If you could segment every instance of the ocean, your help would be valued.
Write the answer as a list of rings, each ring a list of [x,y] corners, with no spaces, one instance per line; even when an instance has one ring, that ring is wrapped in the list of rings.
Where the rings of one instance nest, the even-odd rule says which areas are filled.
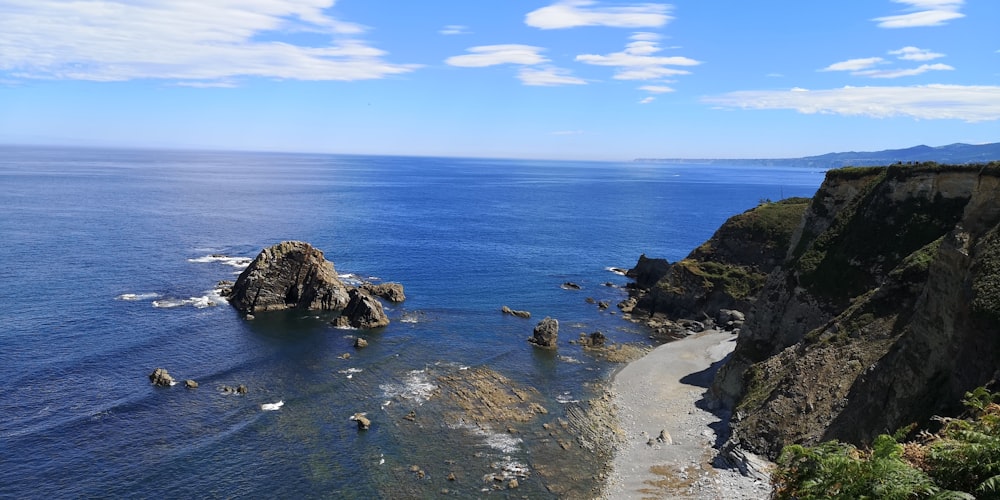
[[[3,146],[0,157],[0,498],[373,498],[525,496],[536,498],[585,495],[600,484],[590,454],[539,436],[598,393],[617,365],[566,341],[597,330],[616,343],[650,344],[647,331],[614,313],[628,279],[610,270],[633,266],[640,254],[677,260],[708,238],[723,221],[768,199],[813,195],[825,173],[807,168],[449,158],[55,148]],[[284,240],[305,240],[323,251],[344,279],[401,282],[407,301],[385,306],[392,323],[378,332],[333,329],[325,315],[304,312],[270,313],[245,321],[213,291],[220,280],[232,280],[261,249]],[[485,429],[442,418],[440,380],[487,367],[521,387],[535,387],[546,413],[516,429]],[[539,351],[526,342],[535,323],[547,315],[560,321],[560,344],[557,352]],[[160,366],[178,380],[194,379],[198,389],[152,387],[147,375]],[[499,313],[503,305],[533,313],[530,321]],[[366,412],[373,428],[360,432],[350,416]],[[247,385],[246,395],[226,394],[223,385]],[[516,491],[495,488],[509,477],[519,479]],[[359,334],[370,342],[365,350],[351,347]],[[285,404],[272,412],[261,406],[279,401]],[[602,311],[587,298],[613,304]],[[565,282],[578,283],[580,290],[563,289]]]

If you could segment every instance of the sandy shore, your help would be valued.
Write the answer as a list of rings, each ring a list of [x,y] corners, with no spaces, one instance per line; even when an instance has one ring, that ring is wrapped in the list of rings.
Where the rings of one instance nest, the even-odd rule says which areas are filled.
[[[770,496],[769,484],[740,475],[738,470],[713,465],[724,424],[721,418],[707,408],[704,396],[718,367],[735,346],[736,337],[728,332],[708,331],[663,345],[642,358],[632,362],[615,375],[611,386],[626,440],[615,456],[603,498],[609,499],[687,498],[710,499],[764,499]]]

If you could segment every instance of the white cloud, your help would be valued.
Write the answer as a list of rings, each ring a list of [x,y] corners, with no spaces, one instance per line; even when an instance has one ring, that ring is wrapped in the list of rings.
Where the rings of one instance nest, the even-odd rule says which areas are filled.
[[[374,79],[413,71],[418,65],[390,63],[384,60],[385,53],[356,37],[365,31],[364,27],[332,18],[324,11],[333,6],[334,0],[217,0],[210,2],[163,0],[126,1],[122,0],[10,0],[0,20],[0,70],[20,78],[113,81],[137,79],[158,79],[181,80],[187,84],[241,77],[258,77],[307,80],[351,80]],[[327,42],[318,46],[263,40],[276,34],[294,33],[322,36]]]
[[[572,76],[568,70],[554,67],[536,68],[528,67],[524,67],[519,70],[518,77],[525,85],[532,86],[548,86],[579,85],[588,84],[585,80]]]
[[[655,97],[650,96],[644,98],[639,101],[638,100],[639,104],[647,104],[651,103],[655,101]]]
[[[822,69],[821,71],[857,71],[867,69],[883,62],[884,60],[880,57],[872,57],[868,58],[864,58],[852,59],[832,64],[827,67]]]
[[[528,13],[525,18],[525,23],[530,26],[542,29],[561,29],[588,26],[602,26],[628,28],[661,27],[672,19],[667,13],[672,9],[668,4],[646,3],[611,7],[599,6],[597,1],[590,0],[560,0],[553,4]]]
[[[441,35],[458,35],[471,34],[467,26],[461,25],[448,25],[438,31]]]
[[[889,54],[898,56],[898,58],[902,60],[919,61],[927,61],[942,57],[944,57],[944,54],[936,53],[932,51],[911,46],[907,46],[898,50],[890,51]]]
[[[866,76],[874,78],[895,78],[907,76],[915,76],[929,71],[954,70],[954,68],[945,64],[925,64],[916,68],[889,70],[869,70],[852,73],[861,76]]]
[[[791,91],[741,91],[703,98],[703,102],[726,108],[755,109],[787,109],[806,114],[831,114],[882,118],[902,116],[928,120],[949,119],[977,122],[1000,120],[1000,86],[969,86],[936,84],[919,86],[851,87],[826,90],[806,91],[802,89]]]
[[[445,62],[450,65],[461,67],[483,67],[506,64],[531,65],[545,63],[549,60],[541,55],[542,48],[534,46],[515,44],[502,44],[498,45],[492,45],[472,47],[468,49],[469,54],[449,57]]]
[[[965,0],[892,0],[893,2],[908,5],[910,13],[875,18],[881,28],[902,28],[944,25],[948,21],[964,17],[966,16],[959,12]]]
[[[619,69],[614,78],[621,80],[648,80],[677,75],[691,74],[689,71],[666,67],[668,66],[692,66],[699,65],[700,61],[680,56],[663,57],[652,55],[663,50],[656,43],[658,36],[651,33],[636,33],[630,38],[634,41],[627,45],[624,51],[605,55],[585,54],[576,56],[575,61],[593,65],[617,67]]]
[[[676,90],[668,86],[656,85],[647,85],[646,86],[642,86],[638,89],[651,93],[658,94],[673,92]]]

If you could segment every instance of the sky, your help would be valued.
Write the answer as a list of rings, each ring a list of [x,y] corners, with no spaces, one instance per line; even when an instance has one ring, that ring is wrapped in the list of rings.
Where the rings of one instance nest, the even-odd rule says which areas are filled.
[[[592,160],[629,160],[635,158],[787,158],[838,152],[1000,141],[1000,0],[675,0],[667,2],[585,0],[0,0],[0,144],[21,144]]]

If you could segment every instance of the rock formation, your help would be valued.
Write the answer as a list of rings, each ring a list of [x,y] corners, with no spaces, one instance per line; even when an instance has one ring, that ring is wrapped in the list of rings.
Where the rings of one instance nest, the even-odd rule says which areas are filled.
[[[398,283],[383,283],[379,284],[365,283],[359,287],[372,295],[379,297],[394,303],[399,303],[405,301],[406,297],[405,297],[403,285]]]
[[[161,368],[157,368],[147,376],[154,386],[167,387],[172,386],[175,382],[166,369]]]
[[[529,311],[518,310],[514,310],[505,305],[501,309],[502,313],[526,319],[530,319],[531,315]]]
[[[948,414],[969,390],[997,379],[1000,357],[1000,163],[986,165],[940,166],[935,164],[830,170],[789,242],[785,259],[771,272],[741,327],[736,350],[719,372],[711,390],[734,410],[729,448],[747,450],[774,458],[787,443],[813,444],[830,438],[861,445],[879,435],[912,423],[923,423],[934,414]]]
[[[350,299],[348,304],[339,317],[332,322],[338,326],[348,326],[356,328],[370,329],[383,327],[388,325],[389,321],[380,302],[363,290],[357,289],[350,289],[349,293]]]
[[[767,274],[782,261],[794,232],[801,219],[809,200],[804,198],[792,198],[776,202],[767,202],[727,220],[710,239],[693,251],[684,259],[672,264],[663,259],[653,259],[641,255],[636,265],[626,274],[636,280],[634,286],[630,287],[631,300],[618,305],[625,312],[630,312],[637,317],[661,314],[669,318],[702,319],[720,309],[747,310],[766,280]]]
[[[547,317],[538,323],[533,332],[533,336],[527,340],[538,347],[550,349],[556,348],[559,328],[558,320]]]
[[[231,303],[243,314],[254,314],[259,312],[289,309],[326,310],[342,310],[347,306],[350,299],[347,286],[340,281],[332,263],[325,259],[323,252],[304,242],[285,241],[263,250],[238,277],[229,298]]]

